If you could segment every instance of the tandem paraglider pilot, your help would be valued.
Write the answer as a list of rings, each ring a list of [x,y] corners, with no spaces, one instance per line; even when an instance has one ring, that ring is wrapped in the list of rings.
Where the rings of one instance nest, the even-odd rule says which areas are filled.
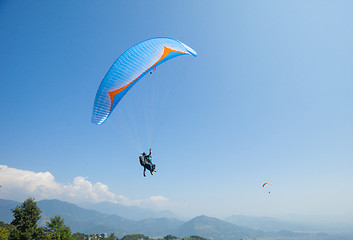
[[[140,165],[144,167],[143,174],[144,177],[146,177],[145,172],[147,168],[150,172],[152,176],[154,171],[155,172],[156,172],[155,168],[155,164],[152,163],[151,148],[149,150],[149,154],[147,155],[144,151],[141,156],[139,156]]]

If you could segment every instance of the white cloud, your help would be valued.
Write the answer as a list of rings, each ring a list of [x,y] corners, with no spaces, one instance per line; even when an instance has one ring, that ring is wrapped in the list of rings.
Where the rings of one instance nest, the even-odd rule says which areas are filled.
[[[151,201],[162,202],[168,201],[168,199],[162,196],[151,196],[150,199]]]
[[[100,182],[92,184],[87,178],[80,176],[74,178],[72,183],[67,185],[56,182],[54,176],[49,172],[36,172],[12,168],[5,165],[0,165],[0,185],[3,185],[0,189],[0,198],[22,201],[29,197],[33,197],[37,200],[48,199],[57,199],[75,203],[84,202],[98,202],[107,201],[132,206],[139,206],[142,202],[144,207],[159,209],[166,207],[170,204],[168,199],[162,196],[152,196],[146,199],[132,200],[122,195],[118,195],[112,192],[110,192],[108,186]]]

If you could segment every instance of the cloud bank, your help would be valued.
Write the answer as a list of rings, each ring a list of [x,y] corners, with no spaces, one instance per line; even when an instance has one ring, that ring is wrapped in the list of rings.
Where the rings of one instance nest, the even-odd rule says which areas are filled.
[[[169,200],[162,196],[151,196],[146,199],[142,199],[132,200],[122,195],[118,195],[112,192],[110,192],[108,186],[100,182],[92,183],[84,177],[80,176],[74,178],[72,183],[66,185],[56,182],[54,176],[49,172],[36,172],[12,168],[5,165],[0,165],[0,198],[18,201],[22,201],[29,197],[33,197],[37,200],[48,199],[57,199],[74,203],[85,202],[101,202],[106,201],[131,206],[138,206],[143,202],[144,206],[152,208],[161,208],[165,207],[169,204]]]

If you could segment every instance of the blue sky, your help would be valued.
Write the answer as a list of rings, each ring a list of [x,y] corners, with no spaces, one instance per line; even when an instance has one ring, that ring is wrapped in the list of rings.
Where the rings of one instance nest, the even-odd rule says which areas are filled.
[[[191,217],[202,214],[219,217],[235,214],[277,216],[291,214],[338,216],[353,221],[353,173],[353,73],[352,66],[353,60],[352,1],[141,1],[0,1],[0,74],[0,162],[2,169],[0,197],[21,201],[26,196],[17,194],[25,187],[9,176],[9,172],[24,176],[43,176],[56,186],[75,186],[74,179],[92,185],[93,191],[101,186],[109,196],[132,205],[142,201],[138,206],[159,209],[169,209],[182,216]],[[159,171],[154,176],[142,177],[142,169],[138,163],[138,153],[128,139],[119,129],[119,117],[113,114],[103,126],[97,126],[90,123],[94,99],[98,87],[108,69],[121,53],[142,40],[161,36],[176,38],[196,50],[198,54],[197,58],[183,56],[165,63],[154,73],[141,80],[134,91],[127,94],[125,108],[137,106],[133,99],[150,86],[148,81],[156,79],[166,93],[159,104],[163,112],[159,130],[153,141],[153,158]],[[45,187],[38,190],[28,189],[22,192],[40,199],[46,196],[66,199],[58,193],[45,194]],[[270,197],[261,187],[266,180],[273,183]],[[26,183],[32,179],[18,177]]]

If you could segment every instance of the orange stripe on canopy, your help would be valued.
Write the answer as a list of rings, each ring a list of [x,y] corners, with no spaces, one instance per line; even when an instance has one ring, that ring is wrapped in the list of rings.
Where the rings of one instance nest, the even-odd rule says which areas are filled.
[[[126,85],[118,89],[108,92],[109,96],[110,96],[111,104],[109,112],[110,112],[113,105],[115,95],[121,92],[138,79],[145,73],[148,69],[147,69],[136,78]],[[178,53],[184,53],[186,52],[182,52],[166,47],[164,47],[164,50],[162,55],[160,59],[152,65],[149,69],[150,69],[152,68],[166,57],[167,57],[169,53],[173,52]]]

